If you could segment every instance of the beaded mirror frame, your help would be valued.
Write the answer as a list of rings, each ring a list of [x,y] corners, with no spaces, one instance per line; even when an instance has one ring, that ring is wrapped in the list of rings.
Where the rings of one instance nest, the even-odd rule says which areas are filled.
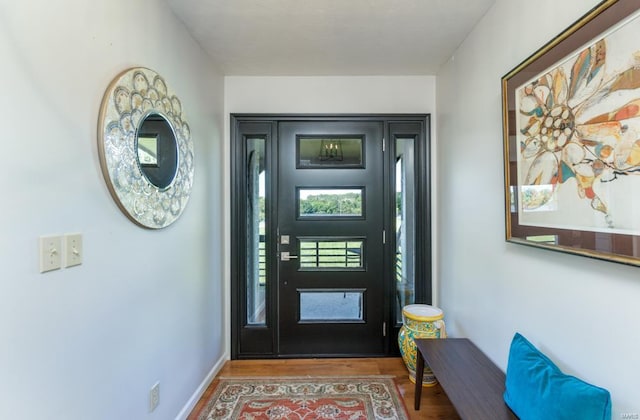
[[[107,88],[103,99],[99,117],[98,132],[98,146],[102,172],[109,190],[117,205],[129,219],[140,226],[151,229],[160,229],[169,226],[181,216],[188,202],[193,185],[194,173],[194,150],[189,126],[185,120],[181,101],[170,89],[164,79],[153,70],[142,67],[135,67],[120,73]],[[138,132],[143,122],[150,115],[164,119],[170,126],[174,135],[177,158],[174,177],[169,185],[161,188],[153,184],[145,174],[140,163],[138,151]]]

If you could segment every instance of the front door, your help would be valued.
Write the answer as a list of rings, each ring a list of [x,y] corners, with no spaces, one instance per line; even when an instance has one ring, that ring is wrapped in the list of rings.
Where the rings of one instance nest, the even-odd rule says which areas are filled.
[[[279,260],[278,265],[278,311],[279,325],[278,354],[283,355],[379,355],[385,352],[384,324],[386,317],[384,271],[384,222],[383,123],[378,121],[281,122],[278,127],[278,158],[277,215]]]
[[[246,114],[231,117],[231,343],[231,358],[366,356],[397,354],[397,334],[402,324],[401,311],[405,304],[431,302],[428,115],[266,115]]]

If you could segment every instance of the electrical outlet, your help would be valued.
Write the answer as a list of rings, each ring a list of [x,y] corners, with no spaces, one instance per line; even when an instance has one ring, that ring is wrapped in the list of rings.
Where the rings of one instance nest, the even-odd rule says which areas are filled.
[[[155,410],[159,403],[160,396],[159,392],[159,382],[157,382],[151,387],[149,397],[149,411],[152,412]]]
[[[53,270],[59,269],[61,268],[62,250],[62,242],[60,236],[42,236],[40,239],[39,253],[40,267],[40,272],[42,273]]]
[[[64,267],[70,267],[82,264],[82,235],[78,233],[79,234],[67,234],[64,236],[65,242],[65,263]]]

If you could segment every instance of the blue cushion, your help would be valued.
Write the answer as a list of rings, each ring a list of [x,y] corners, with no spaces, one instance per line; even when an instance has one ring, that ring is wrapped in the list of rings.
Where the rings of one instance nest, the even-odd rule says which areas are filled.
[[[575,377],[563,374],[557,366],[520,334],[516,333],[511,344],[506,375],[506,389],[504,393],[505,402],[521,420],[533,420],[548,419],[561,420],[565,419],[596,420],[611,420],[611,401],[610,394],[607,390],[587,383]]]

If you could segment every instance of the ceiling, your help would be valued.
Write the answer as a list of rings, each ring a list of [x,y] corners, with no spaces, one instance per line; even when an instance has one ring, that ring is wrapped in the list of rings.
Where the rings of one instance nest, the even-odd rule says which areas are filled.
[[[496,0],[166,0],[175,13],[185,24],[193,36],[210,55],[220,70],[226,75],[301,76],[342,75],[434,75],[453,53]]]

